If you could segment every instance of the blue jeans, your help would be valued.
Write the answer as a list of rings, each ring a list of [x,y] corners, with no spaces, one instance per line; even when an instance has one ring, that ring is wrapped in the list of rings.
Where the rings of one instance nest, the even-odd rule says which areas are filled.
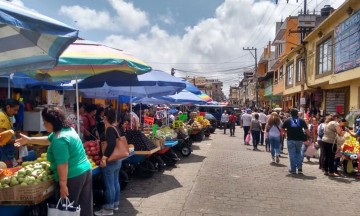
[[[122,162],[122,160],[118,160],[116,161],[107,163],[106,167],[102,168],[102,172],[105,190],[105,203],[102,208],[109,209],[114,209],[114,205],[119,205],[120,193],[119,173],[121,168]]]
[[[279,137],[269,136],[270,147],[271,149],[271,154],[273,158],[280,155],[280,145],[281,137]]]
[[[307,150],[308,146],[304,144],[302,144],[301,152],[301,156],[302,160],[304,159],[306,150]],[[305,156],[309,159],[311,158],[309,157]]]
[[[289,157],[291,170],[292,172],[296,172],[296,168],[301,169],[302,169],[302,157],[301,151],[303,143],[303,141],[287,140],[287,142]]]

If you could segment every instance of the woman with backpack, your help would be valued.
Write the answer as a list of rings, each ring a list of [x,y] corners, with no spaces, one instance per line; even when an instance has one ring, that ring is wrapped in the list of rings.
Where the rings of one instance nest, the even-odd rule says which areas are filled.
[[[279,163],[280,161],[280,144],[282,136],[280,135],[282,134],[281,131],[282,122],[277,112],[273,112],[269,118],[266,125],[266,130],[268,134],[268,138],[270,143],[271,155],[272,159],[272,163]]]
[[[262,126],[260,121],[259,120],[259,114],[255,113],[254,115],[254,119],[251,122],[249,133],[250,134],[251,132],[253,144],[253,151],[258,150],[257,146],[260,142],[260,134],[262,130]]]

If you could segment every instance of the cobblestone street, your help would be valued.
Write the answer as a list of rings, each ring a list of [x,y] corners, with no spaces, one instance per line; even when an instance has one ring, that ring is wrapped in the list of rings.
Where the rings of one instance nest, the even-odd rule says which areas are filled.
[[[201,215],[205,216],[222,215],[359,215],[357,208],[358,203],[357,198],[360,193],[359,182],[353,177],[328,178],[318,168],[318,161],[313,158],[311,163],[305,163],[303,167],[304,175],[288,175],[289,162],[286,154],[281,159],[280,164],[270,165],[270,154],[265,152],[265,146],[260,146],[261,153],[252,151],[252,147],[243,145],[243,134],[238,126],[235,138],[222,134],[222,130],[218,130],[209,139],[199,143],[194,143],[193,152],[188,158],[184,158],[178,163],[177,168],[170,168],[161,173],[156,173],[152,179],[134,179],[129,183],[128,188],[122,193],[121,208],[115,215],[150,215],[179,216]]]

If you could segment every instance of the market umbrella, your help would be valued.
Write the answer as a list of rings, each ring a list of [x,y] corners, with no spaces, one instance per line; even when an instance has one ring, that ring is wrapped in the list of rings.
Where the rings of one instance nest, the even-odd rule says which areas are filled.
[[[117,99],[119,95],[123,95],[139,97],[150,97],[163,96],[175,94],[187,87],[184,81],[165,72],[157,70],[152,70],[151,72],[137,76],[134,74],[128,74],[117,71],[107,72],[87,78],[78,83],[78,87],[85,97],[109,99]]]
[[[58,21],[22,7],[4,1],[0,1],[0,74],[6,74],[19,71],[28,71],[38,69],[44,69],[53,68],[57,63],[59,55],[78,37],[78,31]]]
[[[198,96],[186,90],[184,90],[179,93],[174,95],[173,95],[162,97],[160,98],[165,99],[173,100],[173,104],[206,104],[207,102]]]
[[[127,54],[120,50],[108,47],[98,43],[79,39],[70,45],[63,53],[60,57],[58,65],[56,67],[49,70],[39,70],[28,73],[32,76],[40,80],[55,81],[71,80],[76,79],[76,86],[75,84],[77,106],[79,101],[77,84],[77,80],[100,74],[105,72],[114,71],[120,71],[131,74],[142,74],[150,71],[152,68],[140,60]],[[79,107],[77,107],[77,126],[78,130],[80,129],[79,114]]]
[[[208,103],[211,103],[213,100],[211,97],[204,93],[203,93],[199,95],[200,98]]]
[[[197,95],[201,95],[202,93],[196,86],[191,83],[186,81],[186,90],[192,93]]]
[[[196,95],[184,89],[185,90],[183,90],[177,94],[165,96],[148,98],[135,98],[134,101],[135,103],[154,104],[204,104],[208,103]]]
[[[79,79],[83,79],[95,75],[111,71],[119,71],[137,75],[146,73],[151,71],[151,67],[142,61],[120,50],[109,47],[95,42],[84,40],[77,40],[68,47],[59,58],[59,62],[57,66],[51,69],[45,70],[39,70],[28,73],[32,76],[42,80],[57,81]]]

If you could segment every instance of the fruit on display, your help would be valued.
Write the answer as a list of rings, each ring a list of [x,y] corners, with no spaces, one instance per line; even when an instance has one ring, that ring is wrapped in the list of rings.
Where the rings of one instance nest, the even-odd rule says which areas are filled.
[[[50,169],[50,163],[45,161],[39,162],[32,161],[34,162],[29,162],[24,165],[24,163],[23,162],[23,167],[21,168],[10,176],[3,177],[0,181],[0,188],[6,188],[16,186],[24,186],[36,184],[54,179],[52,173]]]
[[[101,164],[100,163],[100,146],[98,142],[96,141],[86,141],[83,145],[85,150],[88,157],[88,159],[90,159],[97,165]]]
[[[191,126],[193,129],[197,129],[201,130],[203,128],[201,124],[199,123],[201,122],[196,121],[195,120]]]
[[[360,145],[358,141],[355,139],[357,138],[346,136],[345,142],[342,146],[342,148],[341,146],[343,152],[346,153],[355,154],[360,153]]]
[[[6,144],[13,136],[14,135],[14,131],[12,130],[7,130],[0,133],[0,146],[2,146]]]
[[[177,138],[177,134],[174,130],[167,126],[166,127],[162,127],[158,132],[162,133],[166,140],[172,140]]]
[[[0,169],[4,169],[8,167],[7,166],[4,162],[0,161]]]
[[[126,138],[129,144],[135,145],[134,146],[134,150],[137,151],[150,151],[158,147],[148,138],[140,131],[135,130],[131,130],[126,133]]]

